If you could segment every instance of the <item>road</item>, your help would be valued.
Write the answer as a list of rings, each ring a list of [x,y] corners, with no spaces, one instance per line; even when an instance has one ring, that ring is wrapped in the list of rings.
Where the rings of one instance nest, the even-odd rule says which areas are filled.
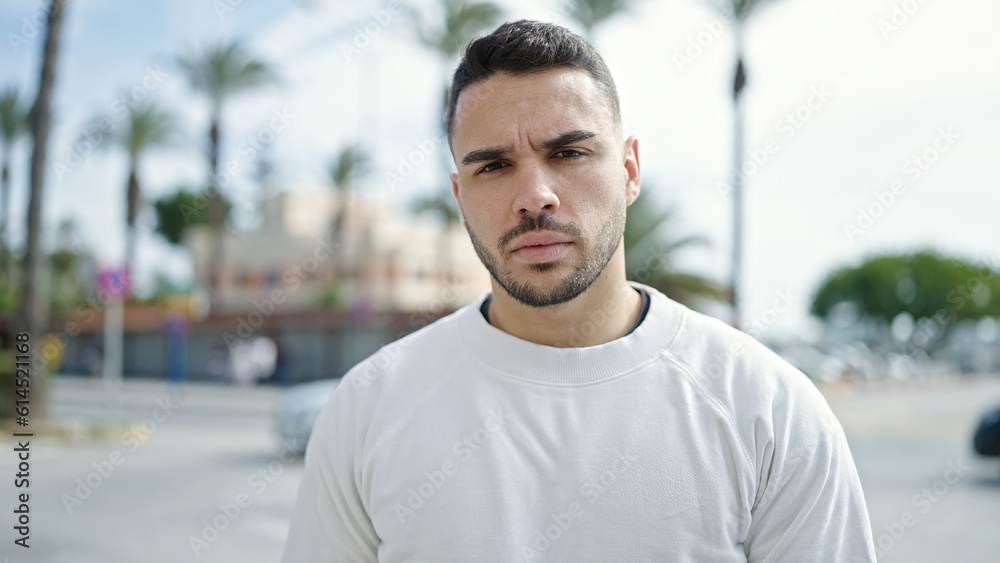
[[[15,444],[0,436],[0,473],[5,484],[0,500],[0,555],[2,563],[86,563],[269,562],[278,560],[302,467],[300,460],[289,460],[271,431],[271,411],[277,392],[273,389],[239,389],[201,385],[188,387],[183,398],[167,396],[163,384],[152,382],[129,382],[110,417],[103,389],[86,380],[60,380],[52,391],[52,412],[64,425],[77,428],[77,436],[33,438],[30,447],[30,550],[14,546],[13,522],[16,493],[12,478],[16,471]],[[846,430],[862,481],[882,561],[916,562],[995,561],[1000,557],[1000,464],[973,458],[968,438],[979,412],[1000,400],[1000,378],[985,380],[858,387],[828,387],[823,390]],[[104,437],[87,436],[86,426],[95,419],[104,419],[111,429]]]

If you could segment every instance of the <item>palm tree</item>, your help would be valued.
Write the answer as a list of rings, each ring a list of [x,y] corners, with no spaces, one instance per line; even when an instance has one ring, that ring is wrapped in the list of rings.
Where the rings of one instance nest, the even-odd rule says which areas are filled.
[[[138,166],[141,155],[151,148],[168,144],[174,131],[174,116],[151,103],[130,112],[126,127],[110,137],[119,145],[124,148],[128,156],[128,168],[129,172],[126,190],[126,202],[127,206],[126,219],[127,230],[126,237],[126,269],[130,275],[135,264],[135,251],[136,241],[135,224],[141,196],[140,183],[138,179]]]
[[[46,299],[41,285],[43,280],[42,270],[44,259],[41,253],[41,219],[47,146],[50,131],[51,103],[55,82],[55,73],[59,50],[59,43],[63,22],[63,14],[68,0],[51,0],[48,13],[46,37],[43,50],[38,93],[31,112],[30,128],[33,144],[31,159],[26,251],[23,260],[21,301],[15,326],[23,327],[35,338],[40,340],[46,325]],[[32,412],[36,419],[45,417],[45,382],[44,373],[35,369],[30,385],[35,398],[32,402]]]
[[[444,277],[450,284],[453,280],[454,274],[451,253],[451,235],[456,227],[461,224],[461,218],[456,206],[452,192],[440,191],[432,195],[424,196],[415,200],[411,206],[411,212],[418,214],[427,214],[436,215],[443,223],[443,230],[438,242],[438,254],[443,270]]]
[[[734,108],[733,167],[731,178],[731,190],[733,201],[733,235],[730,292],[730,302],[732,309],[732,325],[738,328],[740,324],[742,253],[743,207],[743,179],[741,173],[741,168],[744,158],[744,119],[741,95],[746,82],[746,71],[743,59],[743,34],[746,21],[755,8],[769,0],[725,0],[721,8],[727,16],[731,14],[734,23],[735,47],[735,61],[732,95]]]
[[[237,40],[229,43],[210,47],[199,54],[178,59],[178,65],[187,77],[193,89],[207,96],[210,102],[209,161],[211,172],[211,182],[215,182],[217,191],[222,192],[218,182],[220,135],[224,104],[237,94],[253,89],[274,79],[269,68],[262,62],[253,58]],[[223,257],[223,226],[224,207],[221,195],[209,191],[209,223],[213,233],[213,242],[209,260],[210,276],[209,280],[211,300],[217,300],[218,279]]]
[[[417,20],[417,32],[421,43],[438,55],[446,68],[450,68],[466,43],[474,36],[483,30],[495,24],[503,12],[492,2],[470,2],[466,0],[443,0],[445,15],[442,26],[429,26],[423,21]],[[448,89],[448,81],[446,77],[441,100],[442,115],[447,106]]]
[[[477,34],[494,25],[502,14],[502,10],[490,1],[472,2],[465,0],[443,0],[444,16],[442,25],[432,27],[421,21],[417,22],[418,35],[422,44],[437,54],[445,68],[450,68],[466,43]],[[439,244],[439,258],[442,264],[447,265],[446,277],[450,279],[450,259],[448,245],[448,236],[458,217],[458,212],[452,197],[449,183],[440,193],[415,203],[414,211],[422,212],[428,203],[436,212],[444,213],[445,225]],[[443,175],[447,178],[450,171],[449,150],[440,150]],[[447,109],[449,88],[448,79],[446,75],[440,110],[442,116]]]
[[[454,60],[469,39],[484,29],[493,25],[501,14],[501,9],[491,2],[470,2],[466,0],[444,0],[443,5],[445,12],[442,26],[432,29],[419,22],[418,31],[421,42],[438,54],[448,63]]]
[[[337,195],[337,203],[338,209],[332,224],[332,237],[338,249],[337,259],[335,264],[336,275],[342,279],[346,270],[344,228],[354,185],[359,178],[367,172],[369,162],[369,158],[366,152],[358,146],[349,146],[342,149],[328,167],[329,179],[333,188]]]
[[[0,250],[3,270],[7,272],[6,257],[6,238],[10,212],[10,195],[9,176],[10,162],[13,149],[20,136],[28,131],[29,119],[29,111],[19,104],[19,92],[16,86],[10,85],[0,95],[0,150],[2,154],[0,177]]]
[[[678,238],[669,237],[660,229],[676,221],[676,207],[661,209],[649,201],[648,192],[643,190],[627,211],[624,238],[627,278],[653,287],[679,302],[692,307],[701,299],[723,301],[729,293],[714,281],[699,275],[678,271],[675,266],[675,256],[681,249],[708,244],[709,240],[699,235],[691,235]]]
[[[628,9],[631,0],[577,0],[572,3],[572,7],[569,16],[583,27],[586,39],[592,43],[595,29],[615,15]]]

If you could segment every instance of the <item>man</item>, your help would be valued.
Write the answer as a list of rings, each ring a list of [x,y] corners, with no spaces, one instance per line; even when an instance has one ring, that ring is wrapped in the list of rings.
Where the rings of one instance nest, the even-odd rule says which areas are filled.
[[[446,125],[458,173],[452,175],[453,192],[475,249],[492,276],[492,289],[464,308],[382,349],[347,373],[317,421],[306,456],[305,471],[284,555],[285,563],[361,561],[618,561],[763,562],[875,561],[872,538],[861,488],[843,431],[821,395],[807,378],[748,336],[678,304],[649,286],[626,281],[622,241],[626,210],[641,190],[637,139],[623,140],[616,88],[602,59],[578,36],[556,25],[518,20],[470,43],[454,76]]]

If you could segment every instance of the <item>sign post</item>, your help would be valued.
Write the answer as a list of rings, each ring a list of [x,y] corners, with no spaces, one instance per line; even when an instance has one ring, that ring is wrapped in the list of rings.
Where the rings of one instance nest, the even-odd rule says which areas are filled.
[[[121,418],[121,404],[123,337],[124,303],[130,293],[129,273],[127,268],[100,270],[97,275],[97,288],[99,299],[105,303],[104,320],[104,349],[103,376],[105,384],[105,400],[108,417],[116,421]]]

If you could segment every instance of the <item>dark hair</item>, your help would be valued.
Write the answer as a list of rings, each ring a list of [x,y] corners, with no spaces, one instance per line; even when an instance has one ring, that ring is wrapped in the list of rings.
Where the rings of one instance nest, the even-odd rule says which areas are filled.
[[[596,82],[611,109],[616,125],[621,122],[619,101],[615,85],[609,70],[597,51],[580,36],[559,25],[529,20],[504,23],[488,35],[475,39],[467,45],[462,59],[455,71],[448,97],[446,128],[449,144],[453,132],[458,95],[468,86],[487,79],[500,71],[515,75],[543,71],[555,68],[574,68],[586,71]]]

